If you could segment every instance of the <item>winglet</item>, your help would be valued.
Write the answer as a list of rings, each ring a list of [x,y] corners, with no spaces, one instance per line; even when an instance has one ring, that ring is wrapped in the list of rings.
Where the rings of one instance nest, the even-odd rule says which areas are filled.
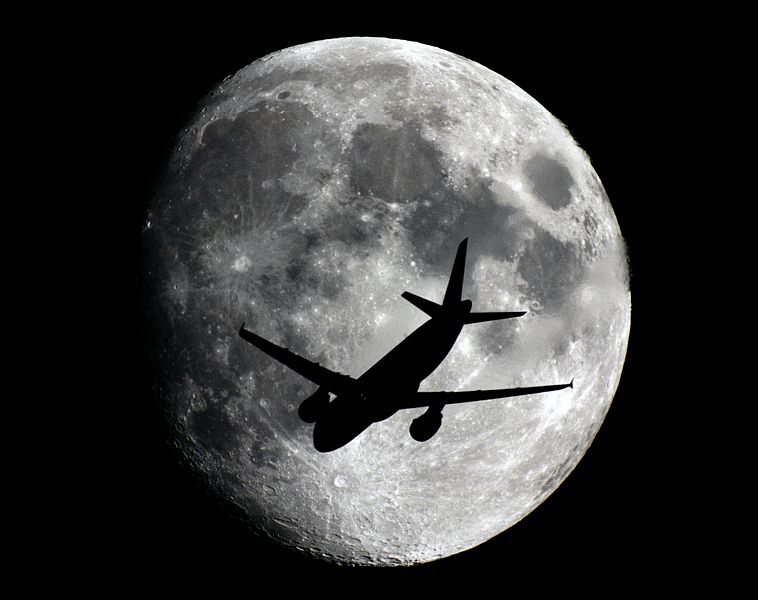
[[[573,377],[569,385],[570,388],[573,389],[573,385],[574,379]]]
[[[245,322],[243,322],[239,330],[239,334],[242,335],[242,333],[245,328]]]

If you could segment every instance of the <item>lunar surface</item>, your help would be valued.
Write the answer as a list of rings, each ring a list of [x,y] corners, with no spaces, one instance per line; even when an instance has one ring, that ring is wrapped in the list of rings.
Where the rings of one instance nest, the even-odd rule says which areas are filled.
[[[621,374],[629,335],[631,306],[625,246],[613,211],[597,174],[566,128],[533,98],[505,78],[476,63],[437,48],[391,39],[349,38],[310,43],[265,56],[223,82],[203,102],[181,137],[144,223],[145,314],[151,334],[146,342],[155,372],[155,392],[175,430],[175,442],[185,459],[217,494],[239,508],[254,528],[280,543],[341,564],[406,565],[433,560],[474,547],[524,518],[566,478],[589,447],[610,405]],[[357,377],[429,317],[399,297],[406,290],[440,303],[458,243],[469,237],[465,294],[479,311],[529,311],[523,318],[466,326],[449,356],[422,385],[421,390],[466,390],[574,382],[573,390],[445,407],[441,430],[427,443],[414,442],[407,429],[423,409],[401,411],[333,453],[320,453],[313,448],[312,425],[298,419],[297,408],[317,387],[237,337],[240,325],[329,368]]]

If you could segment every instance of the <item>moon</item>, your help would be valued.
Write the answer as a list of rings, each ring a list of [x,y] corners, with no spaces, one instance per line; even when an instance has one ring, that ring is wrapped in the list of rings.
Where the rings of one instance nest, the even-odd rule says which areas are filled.
[[[483,66],[441,49],[392,38],[342,38],[303,44],[259,59],[220,84],[202,103],[182,133],[143,226],[144,315],[150,332],[146,341],[154,374],[154,390],[183,458],[212,490],[245,515],[251,528],[284,545],[332,562],[368,565],[409,565],[434,560],[475,547],[524,518],[562,483],[589,447],[611,404],[622,371],[630,329],[631,302],[625,244],[608,197],[587,156],[555,117],[519,87]],[[406,290],[438,302],[442,298],[458,242],[469,237],[465,294],[477,311],[528,311],[523,318],[467,326],[446,359],[420,389],[448,391],[551,384],[575,380],[574,388],[546,394],[447,406],[439,433],[427,443],[414,442],[407,429],[423,409],[401,411],[333,453],[319,453],[313,447],[311,427],[296,416],[299,404],[316,386],[245,343],[236,335],[240,325],[331,369],[358,376],[428,318],[399,296]]]

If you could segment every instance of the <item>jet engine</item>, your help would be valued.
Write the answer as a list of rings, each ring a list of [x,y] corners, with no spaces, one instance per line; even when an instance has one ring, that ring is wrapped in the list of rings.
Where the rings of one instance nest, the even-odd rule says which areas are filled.
[[[321,386],[316,392],[304,400],[300,405],[298,411],[299,416],[305,423],[312,423],[316,421],[328,405],[330,401],[329,392]]]
[[[412,421],[410,428],[410,433],[414,440],[421,442],[427,441],[435,435],[441,426],[442,418],[442,408],[430,407],[426,412]]]

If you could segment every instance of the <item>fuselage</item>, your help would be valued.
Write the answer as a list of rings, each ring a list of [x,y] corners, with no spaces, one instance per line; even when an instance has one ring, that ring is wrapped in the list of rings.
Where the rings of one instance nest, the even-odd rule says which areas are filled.
[[[353,394],[343,394],[333,399],[315,423],[313,435],[315,449],[326,452],[342,447],[361,433],[373,423],[389,418],[400,409],[402,397],[417,392],[421,382],[439,366],[453,347],[463,327],[465,317],[470,310],[471,302],[464,302],[453,310],[427,321],[391,350],[358,378],[361,390]]]

